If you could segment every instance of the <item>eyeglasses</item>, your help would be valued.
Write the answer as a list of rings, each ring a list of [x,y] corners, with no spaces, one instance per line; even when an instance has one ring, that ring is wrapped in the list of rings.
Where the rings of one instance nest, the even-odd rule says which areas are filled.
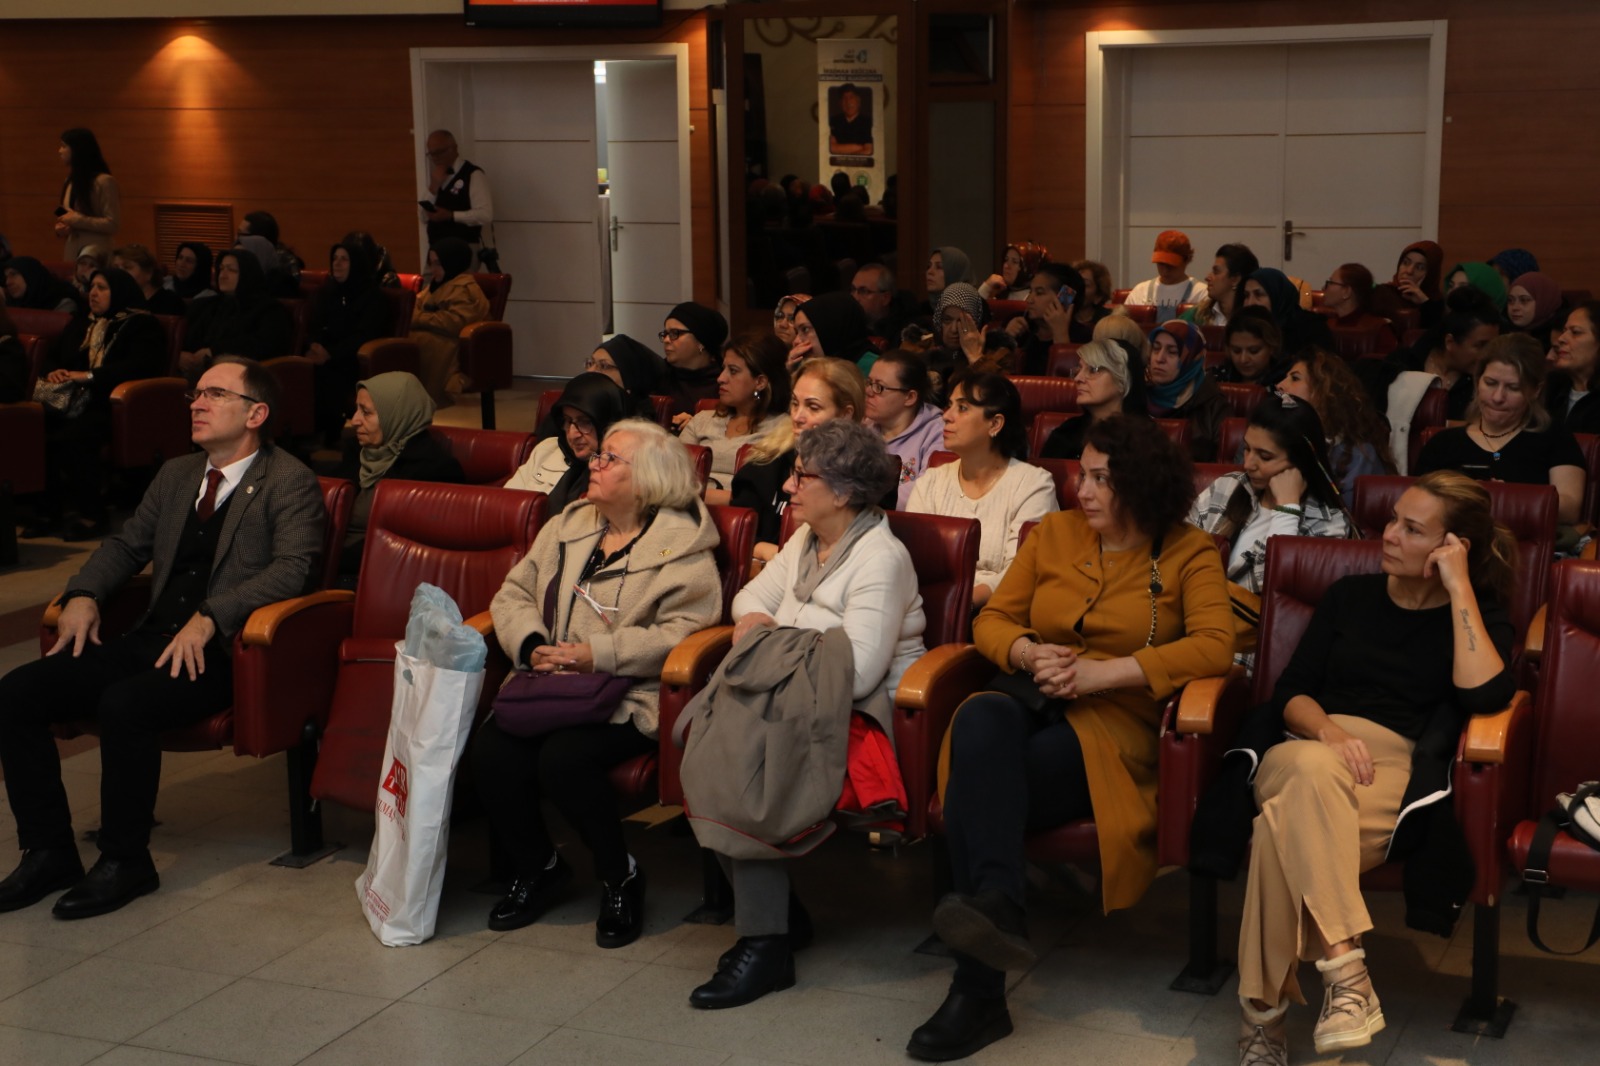
[[[595,424],[591,419],[584,417],[569,417],[562,418],[560,424],[562,429],[576,429],[586,433],[592,433],[595,429]]]
[[[796,315],[793,311],[786,313],[780,310],[774,310],[773,315],[774,321],[781,321],[794,322],[796,319]]]
[[[254,397],[219,387],[209,387],[184,393],[185,399],[191,403],[202,397],[213,403],[220,403],[231,397],[236,397],[252,404],[265,402]]]
[[[615,463],[620,463],[624,465],[631,465],[631,462],[614,453],[606,451],[602,451],[591,454],[587,461],[592,467],[602,470],[606,469]]]
[[[1104,366],[1092,365],[1084,362],[1080,362],[1073,374],[1073,377],[1091,377],[1108,372],[1108,368]]]
[[[616,365],[609,361],[600,361],[591,356],[586,358],[583,363],[585,370],[600,372],[609,371],[618,369]]]
[[[1324,283],[1324,290],[1331,287],[1351,287],[1346,283],[1335,279],[1329,278]]]
[[[890,386],[882,382],[869,378],[864,383],[864,390],[867,395],[876,396],[880,395],[887,391],[899,392],[904,393],[912,390],[905,388]]]
[[[805,471],[797,465],[791,469],[791,479],[796,483],[797,487],[801,485],[806,481],[820,479],[822,475]]]
[[[658,338],[662,341],[670,340],[674,342],[691,333],[689,329],[667,328],[661,330],[658,334]]]
[[[859,297],[865,297],[874,295],[878,293],[888,291],[868,287],[856,286],[850,290],[853,295]]]

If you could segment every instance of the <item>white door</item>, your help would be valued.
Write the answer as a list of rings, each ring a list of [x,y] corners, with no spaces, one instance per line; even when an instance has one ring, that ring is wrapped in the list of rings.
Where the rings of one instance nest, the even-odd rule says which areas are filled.
[[[1341,262],[1364,262],[1380,280],[1387,277],[1401,247],[1424,236],[1429,52],[1426,40],[1377,40],[1341,43],[1140,48],[1129,58],[1125,242],[1120,250],[1122,283],[1127,286],[1154,274],[1148,252],[1161,229],[1176,228],[1187,232],[1197,252],[1191,274],[1203,276],[1217,247],[1232,240],[1249,245],[1264,266],[1275,266],[1317,288]]]
[[[677,63],[670,59],[606,62],[606,93],[611,265],[612,328],[660,351],[657,335],[669,310],[690,297],[685,159],[680,157],[680,133],[683,116]]]
[[[594,61],[577,61],[487,62],[473,64],[470,109],[473,125],[471,147],[463,152],[486,169],[493,183],[495,230],[502,270],[514,276],[505,318],[513,329],[515,374],[566,377],[578,372],[602,333],[599,269]]]

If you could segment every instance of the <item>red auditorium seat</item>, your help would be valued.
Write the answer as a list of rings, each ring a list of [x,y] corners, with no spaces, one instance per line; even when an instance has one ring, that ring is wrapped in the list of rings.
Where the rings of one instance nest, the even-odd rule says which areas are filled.
[[[1022,300],[996,299],[988,299],[987,303],[990,317],[989,328],[1002,328],[1012,319],[1024,314],[1026,310],[1026,302]]]
[[[504,431],[433,425],[429,431],[461,465],[467,484],[500,487],[528,460],[537,439],[530,433],[519,431]]]
[[[1267,700],[1328,586],[1347,574],[1378,572],[1383,548],[1377,541],[1274,536],[1268,546],[1255,673],[1249,682],[1240,675],[1191,686],[1162,729],[1157,861],[1163,866],[1188,864],[1190,828],[1200,795],[1210,783],[1247,710]],[[1472,993],[1454,1025],[1459,1030],[1501,1035],[1510,1011],[1496,1017],[1499,905],[1506,873],[1503,847],[1511,822],[1525,801],[1523,787],[1533,725],[1528,694],[1520,691],[1511,704],[1496,714],[1474,717],[1463,735],[1452,776],[1456,810],[1478,870],[1470,901],[1475,905]],[[1174,988],[1215,991],[1232,967],[1217,960],[1216,883],[1210,878],[1191,876],[1190,959]],[[1362,875],[1363,890],[1398,890],[1401,886],[1401,865],[1390,863]]]
[[[1071,378],[1075,375],[1079,361],[1078,353],[1081,345],[1069,343],[1059,343],[1050,345],[1044,375],[1050,377]]]
[[[469,324],[460,333],[459,354],[460,371],[467,380],[467,391],[480,392],[481,425],[485,429],[494,429],[496,424],[494,394],[497,389],[509,389],[513,383],[512,327],[497,319]]]
[[[1036,459],[1042,456],[1043,447],[1051,434],[1061,425],[1069,419],[1074,417],[1080,412],[1052,411],[1042,411],[1029,422],[1028,451],[1029,459]]]
[[[278,383],[283,401],[281,410],[274,412],[275,430],[279,436],[291,438],[308,437],[315,433],[315,366],[308,357],[296,355],[286,355],[263,361],[262,365],[272,372]]]
[[[1030,425],[1041,411],[1054,411],[1074,413],[1078,411],[1076,382],[1069,378],[1042,376],[1008,375],[1009,379],[1017,388],[1020,398],[1024,425]]]
[[[1365,328],[1353,328],[1343,327],[1330,323],[1330,329],[1333,339],[1335,352],[1346,360],[1384,357],[1399,345],[1392,328],[1386,324]]]
[[[319,756],[310,783],[310,796],[362,810],[371,810],[379,781],[391,705],[395,645],[404,635],[412,595],[419,582],[433,583],[455,599],[463,615],[481,632],[491,628],[487,607],[510,570],[529,550],[544,518],[545,496],[490,487],[384,480],[379,484],[371,510],[357,589],[343,629],[318,652],[336,676],[330,698],[308,705],[315,724],[322,729]],[[493,643],[479,709],[481,719],[510,665]]]
[[[1266,396],[1268,391],[1263,387],[1255,384],[1234,382],[1221,382],[1218,387],[1228,402],[1233,415],[1242,418],[1248,419]]]
[[[236,755],[262,757],[288,751],[291,836],[291,851],[279,860],[283,865],[303,865],[323,854],[320,817],[304,795],[306,777],[315,754],[315,743],[304,735],[312,712],[332,691],[332,670],[318,670],[321,663],[333,664],[329,637],[348,614],[349,593],[323,591],[257,608],[232,646],[234,706],[191,726],[164,732],[160,744],[165,751],[204,751],[232,747]],[[327,512],[318,582],[325,591],[336,578],[339,548],[346,534],[356,493],[353,484],[342,479],[318,478]],[[103,608],[101,634],[105,638],[129,630],[148,607],[150,589],[148,575],[139,575],[122,588]],[[57,600],[46,609],[40,628],[41,652],[54,645],[61,606]],[[58,736],[97,732],[91,721],[56,727]]]
[[[1556,794],[1575,791],[1578,785],[1595,777],[1595,752],[1600,750],[1600,725],[1594,693],[1600,686],[1600,563],[1584,560],[1560,562],[1554,569],[1549,621],[1545,634],[1536,707],[1531,782],[1521,819],[1515,823],[1507,848],[1513,869],[1520,873],[1530,869],[1530,853],[1540,817],[1555,806]],[[1524,874],[1531,890],[1544,891],[1545,884],[1588,892],[1600,891],[1600,853],[1564,831],[1558,832],[1543,870]]]
[[[1153,305],[1128,305],[1124,304],[1121,309],[1136,323],[1147,328],[1153,328],[1156,324],[1157,308]]]
[[[383,373],[400,371],[419,376],[421,368],[420,351],[416,344],[403,335],[399,337],[374,339],[361,346],[358,352],[361,380]]]
[[[1248,419],[1243,417],[1229,417],[1222,421],[1219,436],[1218,456],[1231,462],[1242,459],[1242,451],[1245,433],[1248,427]]]

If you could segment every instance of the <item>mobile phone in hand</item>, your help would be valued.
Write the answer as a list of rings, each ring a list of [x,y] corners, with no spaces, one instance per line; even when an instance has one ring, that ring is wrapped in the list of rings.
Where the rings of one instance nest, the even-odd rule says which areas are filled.
[[[1057,294],[1058,301],[1064,309],[1072,306],[1075,300],[1075,291],[1069,286],[1062,286]]]
[[[64,206],[57,206],[54,211],[54,216],[59,217],[64,216],[67,212],[67,208]]]

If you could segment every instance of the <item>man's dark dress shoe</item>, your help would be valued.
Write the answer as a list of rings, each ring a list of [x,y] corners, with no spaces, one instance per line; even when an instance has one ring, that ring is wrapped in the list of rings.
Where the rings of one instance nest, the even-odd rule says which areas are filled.
[[[795,971],[788,936],[784,934],[758,937],[742,937],[736,945],[728,965],[720,967],[711,980],[693,990],[690,997],[691,1006],[701,1009],[722,1009],[742,1006],[773,992],[793,987],[795,980]]]
[[[84,870],[76,848],[34,849],[26,851],[15,870],[0,883],[0,913],[24,908],[38,902],[50,893],[70,888],[84,878]]]
[[[63,895],[54,906],[52,912],[57,919],[70,920],[99,916],[119,909],[141,896],[155,891],[161,883],[151,857],[147,854],[137,858],[115,859],[102,855],[78,884]]]
[[[981,999],[953,989],[935,1014],[912,1034],[906,1050],[911,1057],[919,1060],[940,1062],[964,1058],[1014,1032],[1005,999]]]
[[[934,929],[942,941],[953,950],[998,970],[1026,969],[1038,958],[1028,942],[1024,911],[1001,891],[989,889],[972,896],[956,893],[947,894],[936,907],[933,918]]]

